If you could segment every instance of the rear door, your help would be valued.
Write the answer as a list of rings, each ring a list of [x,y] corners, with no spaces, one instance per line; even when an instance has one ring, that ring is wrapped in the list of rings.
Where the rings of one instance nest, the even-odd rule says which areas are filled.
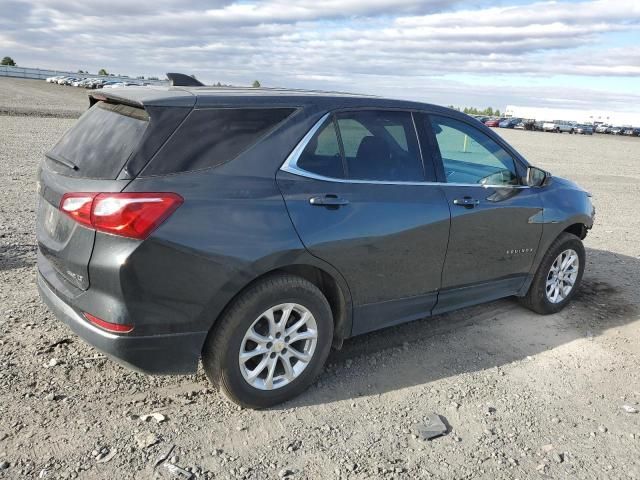
[[[524,168],[507,149],[476,127],[473,121],[465,122],[445,116],[430,115],[421,119],[430,134],[436,156],[439,176],[451,211],[451,228],[448,249],[442,277],[442,288],[435,313],[515,294],[522,286],[532,266],[542,232],[542,206],[537,190],[523,185]]]
[[[333,265],[345,278],[351,291],[354,306],[353,333],[356,334],[428,315],[436,301],[448,238],[450,214],[446,199],[440,187],[426,182],[435,179],[432,163],[423,164],[412,114],[404,111],[367,110],[343,112],[328,116],[315,127],[294,151],[278,174],[277,179],[295,227],[304,244],[311,253]]]
[[[37,238],[39,250],[39,269],[50,282],[53,276],[60,276],[77,289],[86,290],[89,286],[88,266],[93,248],[95,236],[94,230],[82,226],[61,212],[59,208],[63,195],[70,192],[119,192],[128,184],[129,180],[116,180],[125,163],[137,150],[150,119],[144,109],[117,104],[98,102],[83,115],[46,156],[39,172],[38,191]]]

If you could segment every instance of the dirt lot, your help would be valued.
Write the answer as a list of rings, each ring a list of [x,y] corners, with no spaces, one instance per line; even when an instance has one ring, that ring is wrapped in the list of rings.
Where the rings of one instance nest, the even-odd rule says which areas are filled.
[[[534,315],[509,299],[351,339],[332,356],[319,382],[295,401],[267,411],[242,410],[230,404],[209,388],[204,376],[152,378],[125,370],[80,341],[40,303],[35,285],[34,209],[36,167],[44,153],[74,121],[69,119],[0,115],[0,391],[0,478],[152,478],[157,456],[175,445],[169,460],[203,478],[493,478],[640,478],[640,413],[626,413],[622,405],[640,407],[640,245],[636,239],[640,226],[640,138],[589,137],[500,130],[532,163],[577,181],[592,192],[597,209],[597,225],[586,240],[588,263],[581,294],[563,313],[545,317]],[[63,112],[84,109],[86,91],[37,82],[0,80],[0,112],[19,108],[31,111]],[[417,437],[417,427],[431,411],[445,416],[451,432],[429,443]],[[138,416],[154,412],[164,415],[165,421],[142,421]],[[162,465],[155,474],[167,476],[168,470]]]

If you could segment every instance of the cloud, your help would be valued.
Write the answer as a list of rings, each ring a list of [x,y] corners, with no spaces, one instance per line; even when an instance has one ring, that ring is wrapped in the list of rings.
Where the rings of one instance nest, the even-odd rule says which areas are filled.
[[[606,40],[617,35],[637,34],[640,28],[640,3],[635,0],[617,0],[613,9],[609,1],[595,0],[579,2],[534,2],[523,5],[480,7],[463,0],[354,0],[300,1],[268,0],[263,2],[183,0],[159,0],[153,3],[112,0],[106,9],[104,2],[61,0],[34,1],[0,0],[7,17],[0,24],[0,44],[23,64],[34,62],[47,67],[100,68],[135,74],[160,74],[169,70],[184,70],[208,81],[247,83],[258,77],[264,84],[291,85],[314,88],[343,88],[370,92],[384,85],[384,92],[404,92],[406,84],[437,86],[440,78],[455,75],[471,79],[502,75],[541,78],[563,75],[582,77],[634,77],[640,75],[640,47],[609,45]],[[447,82],[452,96],[460,94]],[[568,90],[563,97],[569,102],[573,99]],[[501,95],[494,90],[489,95]],[[514,90],[513,95],[525,94]]]

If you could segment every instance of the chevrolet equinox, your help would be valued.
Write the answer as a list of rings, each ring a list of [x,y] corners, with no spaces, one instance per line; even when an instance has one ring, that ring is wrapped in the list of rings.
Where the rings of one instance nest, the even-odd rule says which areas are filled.
[[[351,336],[513,295],[527,307],[543,315],[560,311],[577,292],[585,266],[584,238],[593,224],[594,212],[589,194],[573,183],[531,165],[497,134],[467,115],[434,105],[350,94],[274,89],[153,87],[120,89],[89,94],[90,107],[44,158],[38,174],[38,286],[42,298],[57,317],[88,342],[125,365],[150,374],[195,373],[200,359],[210,381],[235,403],[252,408],[268,407],[298,395],[317,378],[331,349]]]

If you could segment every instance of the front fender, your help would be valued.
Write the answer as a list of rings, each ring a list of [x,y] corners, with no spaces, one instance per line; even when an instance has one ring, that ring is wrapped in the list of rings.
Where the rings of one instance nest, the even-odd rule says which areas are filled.
[[[535,274],[544,256],[553,242],[560,234],[576,225],[582,225],[587,231],[593,227],[595,216],[595,209],[592,203],[590,194],[572,182],[555,176],[550,184],[540,189],[540,198],[543,208],[541,212],[532,220],[543,224],[543,229],[539,247],[530,272],[531,275]]]

